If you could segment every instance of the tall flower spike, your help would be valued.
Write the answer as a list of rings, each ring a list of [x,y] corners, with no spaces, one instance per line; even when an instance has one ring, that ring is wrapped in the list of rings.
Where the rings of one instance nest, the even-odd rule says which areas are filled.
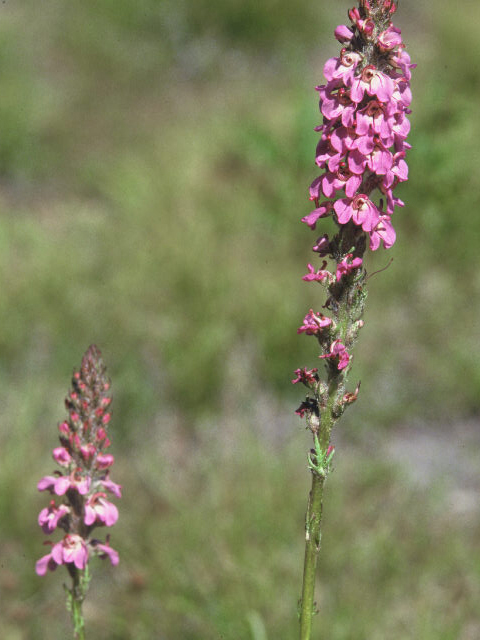
[[[53,449],[53,457],[61,469],[41,479],[37,484],[38,491],[48,491],[53,497],[62,499],[58,504],[55,498],[39,513],[38,522],[45,534],[50,535],[57,529],[63,530],[63,538],[55,544],[50,541],[51,551],[36,562],[36,573],[42,576],[64,563],[73,581],[72,589],[68,591],[69,607],[71,611],[76,633],[80,634],[84,626],[80,608],[88,587],[88,566],[91,557],[95,555],[101,558],[109,557],[113,566],[119,563],[118,553],[108,545],[108,536],[105,543],[91,537],[94,528],[114,525],[118,517],[117,507],[108,499],[106,491],[121,498],[121,487],[110,480],[109,473],[115,457],[105,451],[111,445],[106,431],[111,417],[109,409],[111,403],[110,384],[100,352],[93,344],[83,356],[80,371],[75,371],[72,380],[72,388],[64,401],[69,416],[58,425],[60,446]]]
[[[366,296],[364,256],[367,246],[375,252],[382,244],[385,249],[392,247],[396,239],[392,218],[396,208],[404,204],[394,193],[396,186],[408,179],[408,168],[405,158],[410,145],[406,141],[410,128],[408,117],[411,99],[410,82],[412,64],[403,44],[400,30],[390,21],[397,8],[396,0],[359,0],[358,6],[347,12],[352,24],[338,26],[333,33],[342,46],[339,56],[330,58],[323,67],[326,83],[317,87],[322,124],[314,129],[321,134],[316,150],[315,163],[321,172],[310,185],[309,198],[316,207],[301,220],[313,230],[327,217],[332,217],[338,229],[334,237],[324,235],[316,240],[312,250],[321,258],[330,258],[335,264],[328,269],[326,259],[318,266],[309,263],[303,281],[321,283],[328,293],[324,307],[331,317],[309,311],[297,332],[314,337],[320,349],[319,357],[325,364],[324,380],[316,369],[297,369],[292,383],[303,382],[310,392],[295,413],[306,420],[306,426],[312,432],[315,448],[308,458],[312,479],[306,518],[306,551],[300,617],[300,640],[310,640],[316,560],[320,545],[320,527],[323,486],[331,465],[324,463],[331,448],[331,429],[347,407],[357,399],[359,384],[353,393],[346,390],[346,381],[352,362],[352,349],[363,324],[362,318]]]

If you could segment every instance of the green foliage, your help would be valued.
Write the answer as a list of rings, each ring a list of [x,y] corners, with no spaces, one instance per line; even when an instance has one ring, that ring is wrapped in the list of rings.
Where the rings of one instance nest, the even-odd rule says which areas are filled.
[[[117,451],[116,476],[124,485],[124,497],[118,504],[121,516],[112,531],[112,544],[122,555],[117,568],[99,560],[93,561],[91,586],[84,605],[87,638],[94,640],[107,637],[124,640],[134,637],[197,640],[201,638],[246,639],[291,638],[297,635],[296,603],[300,593],[305,503],[310,477],[298,467],[305,450],[299,437],[284,446],[266,446],[250,433],[247,421],[215,426],[194,444],[181,436],[167,417],[158,421],[155,432],[140,424],[134,455]],[[377,638],[450,640],[478,628],[479,567],[478,514],[452,518],[442,491],[415,489],[407,482],[404,470],[397,471],[381,462],[369,447],[341,447],[325,487],[322,544],[316,593],[319,616],[314,626],[332,640]],[[41,579],[33,574],[34,561],[41,553],[41,534],[35,535],[34,520],[43,496],[25,492],[45,470],[45,463],[36,456],[41,440],[38,434],[23,453],[30,470],[22,479],[21,519],[5,522],[2,538],[2,616],[0,634],[7,640],[19,637],[54,640],[69,636],[69,623],[61,587],[63,567]],[[48,616],[49,624],[38,624]]]

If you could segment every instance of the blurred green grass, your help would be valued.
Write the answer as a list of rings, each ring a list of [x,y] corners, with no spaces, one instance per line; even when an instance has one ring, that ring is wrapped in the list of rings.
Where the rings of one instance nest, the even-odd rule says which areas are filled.
[[[42,540],[33,515],[42,501],[29,490],[46,471],[69,375],[90,342],[100,345],[115,385],[114,439],[122,483],[128,488],[117,533],[124,564],[113,592],[98,572],[108,616],[92,606],[93,638],[231,638],[292,637],[295,632],[294,610],[299,584],[306,474],[300,474],[305,443],[292,416],[292,443],[268,429],[267,444],[239,437],[234,461],[218,444],[223,432],[250,431],[244,416],[271,421],[271,412],[295,407],[301,398],[288,382],[295,367],[315,364],[313,346],[295,331],[307,309],[321,304],[317,290],[301,282],[314,236],[298,221],[308,211],[307,186],[316,175],[313,160],[319,116],[314,85],[322,81],[322,62],[339,50],[331,34],[350,6],[333,3],[162,1],[5,2],[0,9],[0,188],[1,352],[2,446],[1,546],[9,560],[2,588],[3,639],[43,638],[42,618],[51,612],[62,621],[58,574],[42,582],[30,574]],[[394,258],[390,268],[370,279],[365,328],[356,350],[352,381],[362,379],[362,394],[343,425],[352,440],[363,431],[385,430],[410,421],[458,420],[478,414],[480,391],[478,242],[480,238],[479,139],[478,5],[465,1],[461,11],[441,0],[433,13],[429,4],[402,0],[397,19],[418,69],[415,74],[409,182],[398,189],[407,206],[396,215],[397,245],[368,258],[371,273]],[[435,510],[435,498],[399,492],[396,474],[383,465],[355,473],[353,467],[335,475],[328,492],[320,588],[326,638],[464,638],[478,590],[478,558],[472,533]],[[171,470],[161,441],[166,447],[188,448]],[[370,502],[390,505],[382,520],[368,517]],[[274,457],[265,455],[273,439],[280,439]],[[423,576],[420,587],[412,585],[419,565]],[[49,637],[65,637],[67,627],[58,627]],[[154,438],[158,463],[146,445]],[[196,454],[187,447],[191,437],[199,444]],[[27,470],[21,483],[16,480],[19,466]],[[248,410],[265,402],[263,413]]]

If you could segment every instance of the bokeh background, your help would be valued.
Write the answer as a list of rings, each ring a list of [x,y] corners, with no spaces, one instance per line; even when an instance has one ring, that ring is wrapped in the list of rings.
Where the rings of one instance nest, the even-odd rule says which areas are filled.
[[[117,569],[94,560],[92,585],[85,608],[89,640],[284,640],[296,637],[303,556],[303,521],[309,482],[304,456],[311,443],[294,411],[304,392],[289,383],[295,368],[316,363],[315,343],[295,331],[307,310],[323,303],[321,289],[301,282],[315,237],[299,219],[309,211],[307,188],[317,174],[313,162],[319,119],[316,91],[325,59],[339,52],[332,33],[353,3],[303,0],[70,0],[4,0],[0,7],[0,481],[0,637],[4,640],[58,640],[70,637],[70,622],[64,609],[63,568],[41,579],[34,574],[34,561],[46,552],[36,518],[47,497],[36,492],[36,481],[55,467],[51,457],[73,368],[91,342],[101,347],[113,384],[112,451],[116,456],[113,478],[125,487],[111,541],[122,557]],[[369,272],[391,265],[370,280],[365,329],[356,348],[351,383],[362,380],[361,396],[337,429],[335,470],[327,482],[317,596],[316,638],[335,640],[476,640],[480,639],[479,369],[480,116],[480,5],[474,0],[401,1],[396,20],[415,62],[409,182],[397,189],[407,206],[394,215],[398,244],[368,257]]]

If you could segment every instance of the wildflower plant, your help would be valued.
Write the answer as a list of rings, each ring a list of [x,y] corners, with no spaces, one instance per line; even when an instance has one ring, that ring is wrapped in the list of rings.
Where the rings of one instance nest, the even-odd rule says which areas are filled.
[[[53,534],[56,529],[61,529],[64,535],[58,542],[46,541],[45,544],[50,546],[50,552],[36,562],[36,572],[40,577],[64,564],[72,580],[72,587],[67,589],[67,607],[71,613],[75,640],[84,639],[84,622],[82,612],[82,604],[87,592],[89,580],[89,563],[92,555],[110,559],[112,565],[117,565],[119,561],[118,553],[109,545],[109,535],[103,541],[92,536],[97,527],[111,527],[118,519],[118,509],[109,499],[110,494],[121,498],[121,487],[110,479],[110,469],[114,462],[114,456],[106,452],[111,444],[107,432],[111,416],[110,409],[111,400],[110,385],[100,351],[93,344],[83,356],[80,371],[75,371],[72,380],[72,387],[65,400],[68,417],[58,425],[60,446],[53,449],[53,458],[60,468],[39,481],[37,487],[39,491],[47,491],[53,496],[48,505],[42,509],[38,517],[38,523],[46,535]]]
[[[411,100],[410,81],[412,64],[403,44],[400,30],[392,24],[392,16],[397,9],[398,0],[359,0],[359,6],[348,11],[351,26],[341,25],[335,29],[335,36],[342,46],[340,55],[329,59],[324,66],[325,84],[317,87],[323,123],[316,129],[321,136],[317,146],[315,163],[322,172],[310,185],[310,199],[316,207],[301,220],[314,230],[323,218],[331,217],[338,230],[332,238],[325,234],[316,240],[312,250],[322,259],[320,268],[308,263],[308,272],[302,280],[320,284],[326,291],[325,314],[310,309],[297,332],[315,337],[325,366],[324,376],[317,369],[297,369],[292,383],[302,383],[309,391],[296,412],[305,422],[313,437],[313,447],[308,455],[308,466],[313,477],[306,515],[306,542],[302,596],[300,603],[300,639],[310,639],[314,603],[314,590],[316,567],[320,544],[323,486],[331,467],[334,450],[331,440],[332,429],[347,407],[357,399],[360,383],[353,392],[347,390],[346,383],[352,362],[352,350],[363,323],[367,276],[363,257],[368,246],[373,252],[382,245],[386,250],[393,246],[396,238],[392,220],[395,209],[405,204],[393,194],[395,187],[409,177],[405,156],[410,146],[406,141],[410,126],[407,117]],[[334,269],[328,269],[326,257],[334,263]]]

